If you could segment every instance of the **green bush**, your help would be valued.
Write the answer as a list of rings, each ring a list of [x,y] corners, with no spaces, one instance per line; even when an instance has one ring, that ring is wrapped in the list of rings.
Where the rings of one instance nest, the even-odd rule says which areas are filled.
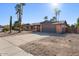
[[[1,31],[5,32],[9,31],[9,28],[3,28],[3,30]]]

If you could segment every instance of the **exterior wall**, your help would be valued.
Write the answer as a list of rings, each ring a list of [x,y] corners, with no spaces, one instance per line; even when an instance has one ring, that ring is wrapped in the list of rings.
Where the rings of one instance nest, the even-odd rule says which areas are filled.
[[[46,23],[41,23],[43,24],[36,25],[32,25],[28,26],[28,31],[39,32],[44,32],[57,33],[64,33],[65,31],[65,26],[66,28],[65,24],[58,24]]]
[[[56,31],[57,33],[61,33],[62,31],[62,29],[61,24],[56,24]]]
[[[42,24],[40,24],[40,32],[42,32]]]
[[[30,25],[28,26],[26,26],[25,29],[27,31],[31,31],[32,29]]]
[[[29,26],[28,30],[31,31],[32,31],[32,26]]]
[[[65,33],[65,25],[63,24],[56,24],[56,32],[59,33]]]
[[[40,32],[41,30],[41,25],[33,25],[33,27],[32,31],[35,32]]]

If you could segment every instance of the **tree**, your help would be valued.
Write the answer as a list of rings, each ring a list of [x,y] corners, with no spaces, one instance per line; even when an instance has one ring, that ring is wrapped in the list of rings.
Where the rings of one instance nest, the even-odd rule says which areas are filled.
[[[48,16],[45,16],[44,19],[47,20],[48,18]]]
[[[17,4],[16,4],[15,8],[16,10],[17,18],[19,22],[19,32],[21,32],[21,25],[23,12],[23,6],[25,6],[25,3],[19,3]]]
[[[72,32],[73,31],[75,27],[76,26],[72,24],[71,27]]]
[[[19,21],[15,21],[14,24],[13,29],[15,30],[19,30]]]
[[[77,23],[76,27],[79,28],[79,18],[77,19]]]
[[[6,32],[10,30],[10,26],[9,25],[5,25],[5,27],[4,25],[2,31],[5,32]]]
[[[12,31],[12,16],[10,16],[10,34]]]
[[[61,10],[60,10],[57,8],[55,8],[54,12],[55,10],[55,15],[57,21],[58,19],[59,14],[60,15]]]
[[[71,31],[71,26],[68,24],[66,24],[67,28],[66,26],[66,32],[70,33]]]
[[[77,33],[76,32],[76,28],[75,24],[72,24],[71,27],[71,32]]]
[[[51,22],[56,22],[56,17],[52,17],[54,18],[50,19]]]

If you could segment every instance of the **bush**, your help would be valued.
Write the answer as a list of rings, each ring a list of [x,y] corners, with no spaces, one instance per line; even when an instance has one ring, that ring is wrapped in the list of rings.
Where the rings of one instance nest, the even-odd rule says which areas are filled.
[[[9,28],[3,28],[3,30],[1,31],[5,32],[9,31]]]

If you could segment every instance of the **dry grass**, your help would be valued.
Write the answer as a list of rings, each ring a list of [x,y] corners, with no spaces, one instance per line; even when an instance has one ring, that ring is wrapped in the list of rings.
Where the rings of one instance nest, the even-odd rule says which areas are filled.
[[[75,56],[79,56],[79,34],[67,34],[67,35],[63,37],[61,36],[50,36],[50,37],[39,40],[34,41],[21,45],[20,44],[20,48],[21,48],[27,52],[28,52],[34,55],[41,56],[59,56],[57,55],[66,56],[73,56],[71,55]]]

